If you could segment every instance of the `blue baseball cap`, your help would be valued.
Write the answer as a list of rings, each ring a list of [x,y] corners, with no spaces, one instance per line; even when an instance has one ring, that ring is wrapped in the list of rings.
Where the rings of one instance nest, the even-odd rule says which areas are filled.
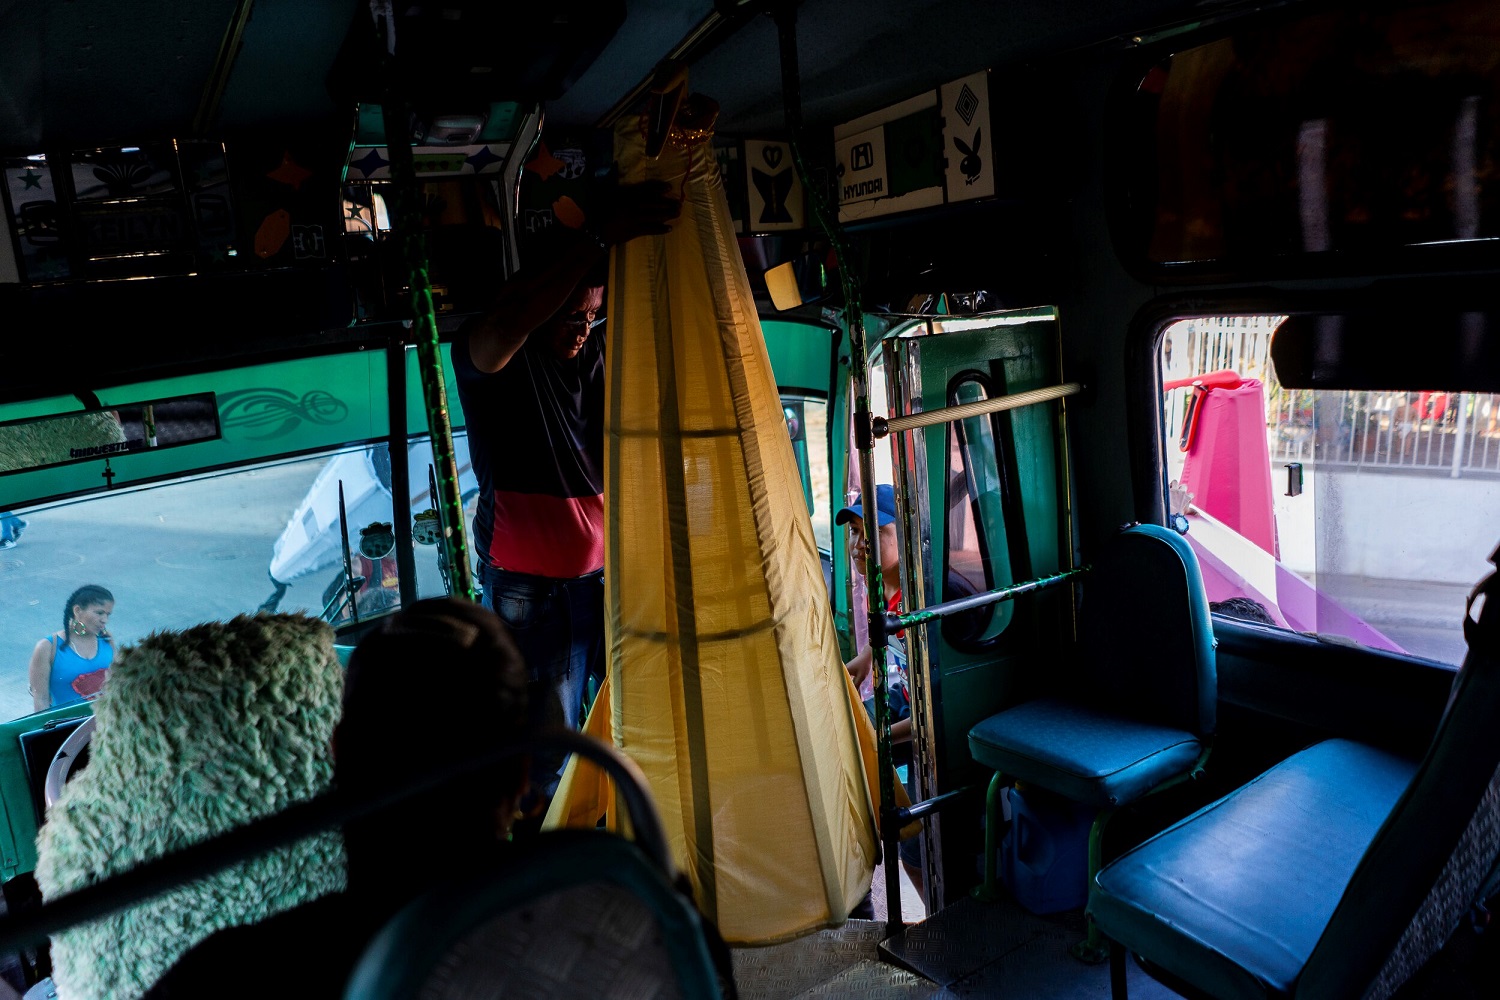
[[[877,525],[881,526],[896,523],[897,517],[893,486],[881,483],[876,489]],[[855,502],[837,512],[834,520],[836,525],[842,525],[854,517],[865,518],[860,497],[856,497]]]

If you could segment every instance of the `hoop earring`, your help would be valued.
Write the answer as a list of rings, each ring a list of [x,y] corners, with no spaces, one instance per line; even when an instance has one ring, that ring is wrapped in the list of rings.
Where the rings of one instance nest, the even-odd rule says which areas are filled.
[[[76,635],[81,636],[86,635],[88,632],[87,628],[77,621],[75,620],[70,620],[71,631]]]

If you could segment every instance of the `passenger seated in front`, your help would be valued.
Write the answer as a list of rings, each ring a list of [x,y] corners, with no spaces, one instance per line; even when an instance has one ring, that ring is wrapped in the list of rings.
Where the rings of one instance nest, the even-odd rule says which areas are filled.
[[[410,797],[389,810],[348,824],[343,831],[349,862],[348,889],[255,924],[221,931],[192,950],[146,994],[147,999],[258,996],[273,992],[299,996],[338,998],[369,939],[402,906],[436,881],[486,864],[507,835],[525,784],[526,758],[519,756],[504,765],[495,784],[467,796],[444,792]],[[496,741],[520,732],[526,726],[527,670],[500,618],[482,606],[452,597],[416,602],[358,644],[349,662],[342,716],[334,736],[336,786],[357,796],[392,789],[421,775],[492,748]],[[433,740],[409,738],[419,671],[440,663],[447,685],[466,694],[459,715]],[[296,981],[271,988],[265,970],[290,955],[298,955]]]
[[[326,790],[334,775],[329,743],[339,712],[342,677],[327,624],[306,615],[250,615],[156,634],[120,650],[97,701],[88,766],[71,779],[48,813],[38,840],[37,882],[48,900],[286,808]],[[138,996],[185,951],[218,928],[253,922],[344,886],[343,848],[336,832],[319,834],[93,921],[59,931],[51,940],[52,976],[60,996],[73,1000]]]

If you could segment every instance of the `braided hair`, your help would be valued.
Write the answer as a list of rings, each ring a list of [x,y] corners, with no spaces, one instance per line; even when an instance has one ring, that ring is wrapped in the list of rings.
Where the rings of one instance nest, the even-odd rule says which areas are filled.
[[[63,644],[66,648],[71,642],[72,609],[76,606],[86,607],[98,604],[113,603],[114,598],[111,592],[102,586],[94,585],[84,585],[76,590],[67,600],[64,610]]]

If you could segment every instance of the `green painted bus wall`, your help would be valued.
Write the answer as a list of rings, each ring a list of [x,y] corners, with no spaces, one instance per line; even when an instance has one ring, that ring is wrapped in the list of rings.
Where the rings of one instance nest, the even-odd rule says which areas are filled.
[[[83,702],[48,710],[0,725],[0,880],[8,881],[20,874],[33,871],[37,861],[35,844],[38,828],[27,769],[20,738],[24,734],[48,728],[58,723],[92,715],[92,704]]]

